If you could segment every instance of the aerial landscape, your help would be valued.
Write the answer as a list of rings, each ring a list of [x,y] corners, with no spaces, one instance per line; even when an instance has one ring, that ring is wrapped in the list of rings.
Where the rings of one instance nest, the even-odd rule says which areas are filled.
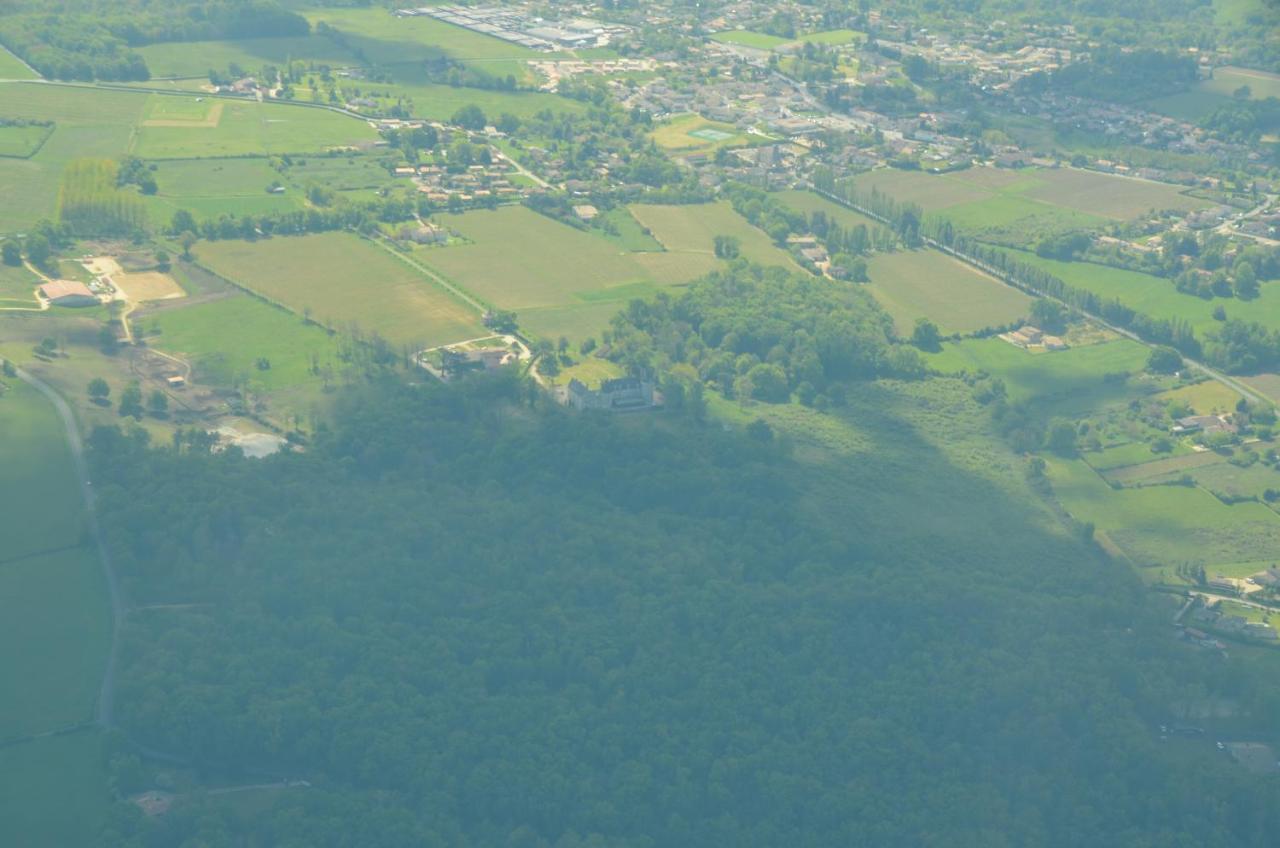
[[[386,3],[382,0],[0,0],[0,846],[657,848],[661,846],[1274,846],[1280,841],[1280,0],[645,0]]]

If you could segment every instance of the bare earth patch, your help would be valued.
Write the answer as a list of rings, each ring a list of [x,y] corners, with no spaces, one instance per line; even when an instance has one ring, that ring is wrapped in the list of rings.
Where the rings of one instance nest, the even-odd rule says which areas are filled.
[[[138,273],[120,273],[113,276],[112,280],[125,295],[128,300],[137,302],[163,300],[184,297],[186,293],[169,274],[157,272],[142,272]]]

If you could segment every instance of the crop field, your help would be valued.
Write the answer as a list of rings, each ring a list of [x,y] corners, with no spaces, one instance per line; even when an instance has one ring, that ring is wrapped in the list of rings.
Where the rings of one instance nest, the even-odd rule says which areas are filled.
[[[245,294],[228,298],[165,311],[149,317],[144,314],[139,323],[146,330],[148,345],[192,362],[197,381],[220,386],[229,386],[242,378],[260,390],[273,391],[309,383],[319,386],[323,379],[310,371],[313,360],[321,367],[341,371],[337,340],[321,328],[306,324],[298,317]],[[271,366],[266,369],[258,368],[258,362],[264,358]]]
[[[626,207],[620,206],[601,213],[600,224],[609,226],[615,232],[605,232],[606,237],[618,244],[626,250],[640,252],[650,251],[657,252],[662,250],[662,246],[643,228]]]
[[[351,52],[322,35],[246,39],[231,41],[177,42],[146,45],[136,49],[146,61],[153,78],[199,78],[205,82],[210,69],[225,71],[233,62],[249,74],[255,74],[265,65],[283,66],[288,61],[302,61],[338,67],[360,64]]]
[[[671,205],[634,204],[630,208],[636,218],[668,251],[702,253],[714,256],[714,236],[719,235],[735,236],[740,240],[742,256],[754,262],[766,265],[778,265],[795,269],[795,264],[788,253],[774,245],[764,232],[754,227],[735,212],[727,200],[709,204]]]
[[[1055,219],[1060,228],[1099,224],[1102,218],[1127,220],[1152,208],[1189,210],[1207,207],[1208,202],[1185,195],[1181,187],[1070,168],[1005,170],[981,167],[940,175],[931,175],[923,172],[882,169],[854,177],[854,184],[867,191],[874,187],[899,201],[917,203],[928,212],[946,211],[948,217],[963,225],[977,228],[1008,225],[1027,215]]]
[[[1220,299],[1207,300],[1175,290],[1172,280],[1136,272],[1085,262],[1066,262],[1042,258],[1028,252],[1017,252],[1016,257],[1021,261],[1043,268],[1071,285],[1093,292],[1105,298],[1117,298],[1130,308],[1155,318],[1187,320],[1201,337],[1220,326],[1211,316],[1215,306],[1223,306],[1228,318],[1238,317],[1261,323],[1272,329],[1280,329],[1280,285],[1273,283],[1262,284],[1260,296],[1252,300]]]
[[[535,307],[568,305],[585,297],[609,298],[609,289],[650,280],[648,274],[633,258],[605,238],[564,225],[523,207],[513,206],[439,217],[444,224],[467,238],[472,243],[420,251],[418,258],[482,298],[503,308],[519,310]]]
[[[0,577],[0,678],[22,683],[9,687],[0,704],[0,740],[62,728],[91,719],[107,645],[109,613],[96,555],[83,537],[83,503],[60,420],[49,401],[25,384],[11,379],[10,388],[0,400],[0,462],[5,471],[0,477],[0,538],[4,539]]]
[[[0,79],[9,80],[18,80],[37,79],[38,75],[31,70],[27,65],[6,49],[0,47]]]
[[[744,30],[732,30],[716,33],[710,37],[714,40],[728,44],[743,46],[763,50],[772,50],[785,44],[791,43],[791,40],[767,34]]]
[[[1141,371],[1147,359],[1147,349],[1139,343],[1123,339],[1055,352],[1032,353],[997,338],[988,338],[945,344],[942,351],[926,357],[931,367],[943,373],[984,371],[1004,379],[1011,399],[1018,400],[1065,398],[1080,409],[1087,410],[1107,401],[1126,396],[1128,391],[1122,382],[1105,380],[1106,375]]]
[[[33,154],[51,131],[50,127],[38,125],[25,125],[23,126],[0,126],[0,157],[8,157],[27,158]]]
[[[746,144],[751,139],[738,131],[734,125],[708,120],[695,114],[675,118],[656,128],[651,135],[655,143],[661,148],[668,151],[698,151]]]
[[[361,48],[371,61],[381,64],[419,60],[427,57],[426,48],[435,48],[460,61],[539,58],[546,54],[426,16],[397,18],[384,8],[319,8],[302,12],[312,24],[322,21],[348,35],[353,46]]]
[[[482,335],[483,330],[473,310],[411,268],[374,245],[346,233],[274,238],[255,242],[227,241],[200,243],[195,252],[201,263],[233,282],[303,314],[309,310],[313,319],[341,331],[354,325],[365,334],[377,333],[393,344],[432,346]]]
[[[101,844],[101,829],[107,821],[111,804],[101,735],[92,729],[71,734],[42,738],[0,749],[0,820],[7,843],[16,846],[87,846]]]
[[[875,255],[868,264],[869,290],[894,319],[899,335],[909,335],[916,320],[923,317],[935,321],[944,334],[971,332],[982,328],[1010,323],[1028,314],[1032,298],[937,251],[917,250]]]
[[[1215,562],[1251,561],[1264,558],[1280,544],[1280,517],[1261,504],[1249,502],[1227,505],[1204,489],[1181,486],[1154,486],[1132,489],[1113,490],[1081,460],[1049,460],[1049,475],[1057,497],[1077,520],[1092,522],[1141,567],[1166,569],[1171,573],[1179,564],[1209,565]]]
[[[54,132],[36,154],[28,159],[0,158],[0,196],[25,198],[22,204],[0,203],[0,232],[22,232],[41,217],[53,218],[58,187],[64,167],[71,159],[83,157],[116,158],[127,151],[134,128],[140,119],[147,97],[141,94],[22,83],[1,83],[0,88],[0,114],[7,117],[50,120],[57,122]]]
[[[132,153],[150,159],[178,159],[290,153],[315,153],[339,146],[370,144],[377,139],[377,132],[363,121],[322,109],[255,101],[221,100],[216,125],[212,124],[210,111],[203,122],[181,125],[176,120],[160,125],[142,122]],[[150,95],[154,98],[182,100],[171,95]]]
[[[296,208],[302,204],[302,189],[292,188],[284,194],[268,194],[265,188],[273,182],[284,178],[263,159],[205,159],[201,160],[167,160],[159,162],[154,175],[159,189],[156,195],[143,197],[155,224],[165,224],[178,208],[188,209],[198,219],[226,214],[263,214]]]

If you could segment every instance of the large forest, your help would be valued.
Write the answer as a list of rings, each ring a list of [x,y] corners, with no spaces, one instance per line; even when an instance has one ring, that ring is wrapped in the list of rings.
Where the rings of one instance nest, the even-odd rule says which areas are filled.
[[[309,782],[252,813],[197,795],[153,821],[122,805],[106,845],[508,846],[1081,846],[1258,846],[1280,825],[1274,785],[1257,783],[1224,759],[1173,752],[1154,731],[1187,699],[1241,685],[1169,638],[1166,613],[1148,607],[1145,593],[1035,501],[1014,458],[985,442],[1000,479],[956,465],[918,431],[923,421],[948,424],[960,444],[982,428],[967,386],[957,380],[851,384],[843,416],[872,440],[855,453],[814,453],[766,424],[727,428],[685,416],[608,417],[567,413],[513,374],[445,386],[411,386],[388,376],[347,392],[333,421],[305,450],[254,461],[191,437],[152,447],[139,432],[97,429],[90,446],[111,546],[134,603],[185,605],[128,618],[118,710],[130,741],[217,774]],[[147,788],[126,744],[112,763],[120,792]],[[1256,716],[1276,712],[1276,691],[1232,690]]]

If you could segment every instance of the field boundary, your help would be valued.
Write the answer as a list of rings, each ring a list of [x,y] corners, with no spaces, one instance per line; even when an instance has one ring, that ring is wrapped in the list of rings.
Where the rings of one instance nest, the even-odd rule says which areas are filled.
[[[483,315],[488,312],[495,311],[493,306],[487,304],[477,296],[473,296],[459,285],[454,283],[438,272],[423,265],[414,259],[405,255],[383,241],[385,236],[377,238],[361,235],[361,237],[413,268],[426,277],[432,282],[469,305]]]

